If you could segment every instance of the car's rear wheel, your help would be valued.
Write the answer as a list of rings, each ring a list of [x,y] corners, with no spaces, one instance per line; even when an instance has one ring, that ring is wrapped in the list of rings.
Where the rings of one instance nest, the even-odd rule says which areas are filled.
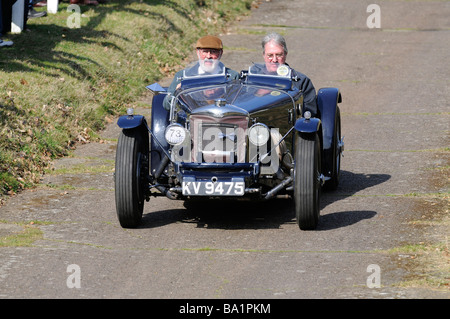
[[[138,127],[133,129],[124,129],[121,133],[119,137],[116,154],[115,173],[115,190],[116,210],[119,221],[122,227],[127,228],[133,228],[138,226],[141,222],[145,198],[148,187],[147,179],[148,171],[148,136],[146,131]]]
[[[312,230],[316,228],[318,224],[320,213],[320,190],[321,186],[320,175],[320,142],[317,134],[303,134],[299,133],[296,139],[295,162],[294,185],[294,206],[297,224],[301,230]]]
[[[341,152],[340,141],[341,143],[341,126],[340,111],[338,106],[336,109],[334,128],[332,143],[333,155],[333,166],[331,178],[325,183],[324,188],[327,190],[333,190],[337,189],[339,182],[340,174]]]

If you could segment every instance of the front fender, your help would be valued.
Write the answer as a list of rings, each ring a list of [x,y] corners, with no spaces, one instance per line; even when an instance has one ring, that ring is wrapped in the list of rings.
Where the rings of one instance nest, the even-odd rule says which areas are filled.
[[[166,140],[164,136],[166,127],[169,125],[169,111],[165,109],[163,105],[164,103],[165,94],[160,94],[154,96],[152,100],[152,105],[151,128],[152,132],[151,145],[151,165],[152,173],[153,175],[160,166],[162,161],[166,164],[164,159],[169,150],[169,145]]]
[[[322,126],[323,130],[322,134],[323,136],[323,149],[329,149],[332,143],[335,123],[335,119],[337,106],[342,100],[341,94],[337,88],[322,88],[318,90],[317,98],[317,102],[319,111],[321,115]]]
[[[332,144],[340,142],[333,138],[334,137],[338,111],[338,103],[342,102],[341,94],[337,88],[322,88],[318,91],[317,98],[317,102],[322,122],[322,135],[323,139],[322,150],[322,170],[326,176],[332,176],[335,169],[336,153],[336,145]]]
[[[120,116],[117,122],[117,124],[120,128],[125,129],[130,129],[138,127],[143,123],[145,122],[145,117],[142,115],[122,115],[124,116]]]

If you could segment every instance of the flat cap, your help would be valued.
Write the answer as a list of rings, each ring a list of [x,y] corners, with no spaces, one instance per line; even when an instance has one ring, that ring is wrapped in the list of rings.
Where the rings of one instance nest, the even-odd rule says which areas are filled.
[[[213,49],[223,49],[222,42],[218,37],[210,35],[208,35],[198,39],[198,40],[196,44],[196,48]]]

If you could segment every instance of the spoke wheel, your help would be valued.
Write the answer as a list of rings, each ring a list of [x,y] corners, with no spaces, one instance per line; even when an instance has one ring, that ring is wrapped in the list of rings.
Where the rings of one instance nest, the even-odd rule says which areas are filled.
[[[316,228],[319,220],[320,212],[320,190],[321,186],[320,179],[320,142],[317,134],[298,134],[296,139],[295,162],[294,189],[294,206],[297,224],[301,230],[312,230]]]

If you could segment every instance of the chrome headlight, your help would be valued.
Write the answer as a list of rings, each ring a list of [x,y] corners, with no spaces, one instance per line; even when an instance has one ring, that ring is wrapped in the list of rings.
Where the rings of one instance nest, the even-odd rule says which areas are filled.
[[[262,123],[258,123],[250,127],[248,134],[249,139],[251,143],[257,146],[261,146],[265,144],[266,144],[269,139],[270,135],[270,131],[268,127]]]
[[[177,123],[173,124],[171,124],[166,128],[165,133],[165,138],[167,142],[171,145],[179,145],[183,143],[186,137],[186,132],[183,126]]]

